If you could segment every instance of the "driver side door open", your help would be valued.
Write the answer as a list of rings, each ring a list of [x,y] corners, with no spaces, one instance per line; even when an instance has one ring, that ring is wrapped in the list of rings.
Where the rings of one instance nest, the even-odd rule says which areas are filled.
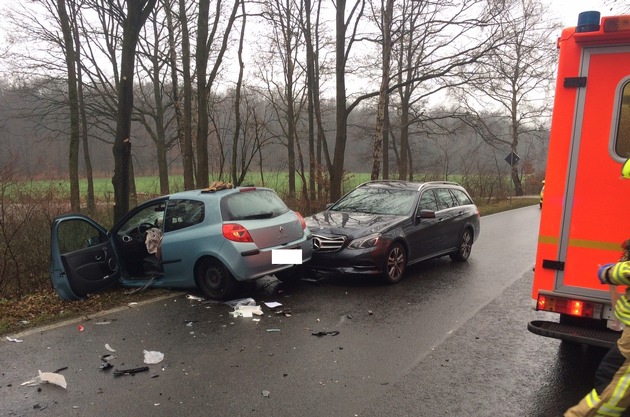
[[[85,298],[89,294],[96,293],[110,287],[117,285],[121,276],[120,264],[111,241],[103,228],[89,218],[78,213],[57,217],[52,223],[51,238],[51,259],[50,276],[53,287],[62,299],[73,300]]]

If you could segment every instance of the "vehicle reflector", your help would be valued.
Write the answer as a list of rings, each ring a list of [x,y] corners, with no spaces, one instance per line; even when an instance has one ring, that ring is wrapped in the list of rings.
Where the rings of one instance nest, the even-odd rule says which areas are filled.
[[[594,318],[595,303],[574,299],[570,299],[545,295],[539,295],[537,301],[537,310],[548,311],[582,317]]]
[[[227,239],[231,241],[240,242],[254,242],[246,228],[238,224],[231,224],[229,223],[222,226],[222,230],[223,236]]]

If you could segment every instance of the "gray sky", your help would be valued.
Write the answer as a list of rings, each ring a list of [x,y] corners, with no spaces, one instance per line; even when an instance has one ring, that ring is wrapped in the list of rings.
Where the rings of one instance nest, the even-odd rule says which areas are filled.
[[[592,10],[599,11],[603,17],[604,16],[611,15],[610,7],[604,7],[604,0],[546,0],[550,8],[550,12],[559,18],[562,23],[563,27],[576,26],[579,13]]]

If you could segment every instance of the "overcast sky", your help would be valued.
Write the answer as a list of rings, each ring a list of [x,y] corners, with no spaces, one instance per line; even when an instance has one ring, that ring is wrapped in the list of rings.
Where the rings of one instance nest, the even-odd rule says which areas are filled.
[[[610,7],[604,7],[604,0],[547,0],[550,8],[550,12],[559,18],[562,23],[563,27],[576,26],[579,13],[592,10],[599,11],[602,16],[610,15]]]

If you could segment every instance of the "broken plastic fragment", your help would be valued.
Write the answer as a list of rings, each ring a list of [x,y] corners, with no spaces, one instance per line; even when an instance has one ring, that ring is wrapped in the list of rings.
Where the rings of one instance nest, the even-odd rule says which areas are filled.
[[[78,325],[78,330],[79,332],[83,332],[84,330],[84,326],[80,325]]]
[[[65,389],[67,388],[67,384],[64,376],[62,375],[50,372],[41,372],[41,370],[37,370],[39,375],[35,378],[29,381],[24,382],[20,385],[34,386],[45,382],[46,383],[57,385]]]
[[[276,308],[282,306],[282,304],[278,302],[265,302],[264,304],[269,308]]]
[[[99,368],[101,371],[108,370],[114,367],[113,366],[111,363],[107,362],[103,362],[99,367]]]
[[[230,314],[234,317],[253,317],[254,314],[258,315],[262,315],[263,313],[260,306],[254,305],[238,305]]]
[[[235,308],[239,306],[252,306],[257,304],[253,298],[243,298],[241,299],[237,299],[229,301],[225,301],[224,304],[228,305]]]
[[[133,375],[140,372],[144,372],[149,370],[149,368],[145,366],[146,367],[132,368],[134,369],[116,370],[114,372],[114,377],[128,375]]]
[[[270,391],[266,390],[262,390],[261,394],[265,397],[269,397],[270,395]]]
[[[164,359],[164,354],[160,352],[156,351],[148,351],[144,350],[144,363],[149,364],[156,364],[160,362]]]
[[[6,339],[11,342],[20,343],[24,342],[22,341],[24,340],[9,337],[8,335],[6,338]]]
[[[198,301],[202,301],[205,300],[201,297],[188,294],[186,297],[187,299],[192,300]]]
[[[281,332],[281,330],[277,328],[271,328],[266,330],[268,331],[266,332]]]
[[[333,336],[335,336],[339,334],[339,331],[320,331],[318,332],[313,332],[312,335],[320,337],[328,335]]]
[[[116,350],[112,348],[111,347],[109,344],[105,344],[105,348],[110,352],[116,352]]]

